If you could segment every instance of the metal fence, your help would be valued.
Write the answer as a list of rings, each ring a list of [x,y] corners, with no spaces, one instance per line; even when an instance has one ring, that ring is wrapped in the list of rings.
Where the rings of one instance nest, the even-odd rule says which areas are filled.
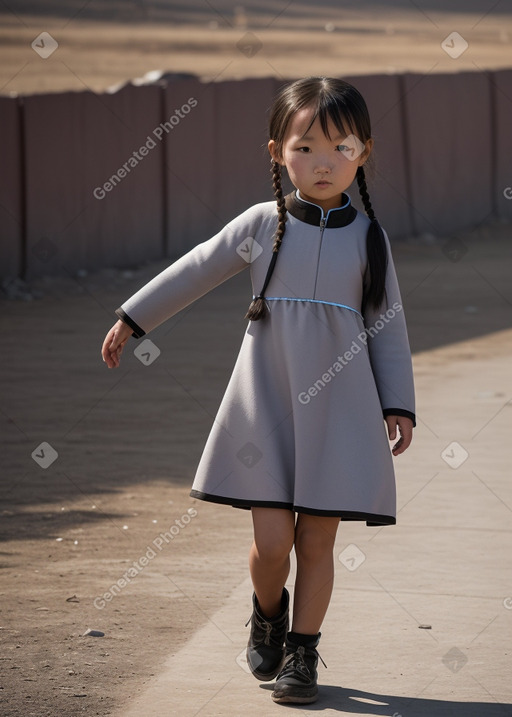
[[[272,199],[266,131],[267,111],[282,81],[271,78],[209,83],[190,78],[149,86],[127,85],[115,93],[71,92],[0,98],[0,276],[27,278],[108,266],[127,267],[166,257],[175,259],[194,245],[211,237],[230,219],[254,203]],[[375,143],[376,172],[368,187],[376,213],[392,239],[428,233],[442,236],[498,218],[512,220],[512,70],[446,74],[408,74],[344,77],[360,89],[369,106]],[[357,205],[357,187],[348,190]]]

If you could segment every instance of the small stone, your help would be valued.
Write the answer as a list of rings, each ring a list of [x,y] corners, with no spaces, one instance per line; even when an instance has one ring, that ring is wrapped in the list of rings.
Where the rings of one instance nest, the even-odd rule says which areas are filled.
[[[103,637],[105,633],[101,631],[88,628],[83,634],[82,636],[84,636]]]
[[[432,626],[429,624],[420,624],[417,626],[421,629],[432,629]]]

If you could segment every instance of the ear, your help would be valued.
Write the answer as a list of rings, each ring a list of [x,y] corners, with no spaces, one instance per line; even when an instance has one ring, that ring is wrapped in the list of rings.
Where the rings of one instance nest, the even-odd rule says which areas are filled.
[[[268,149],[272,159],[276,162],[284,166],[284,164],[282,160],[282,158],[277,152],[276,148],[276,144],[274,140],[270,140],[268,143]]]
[[[374,142],[373,138],[369,138],[365,143],[365,150],[360,154],[358,161],[358,166],[362,166],[366,162],[370,155],[373,147]]]

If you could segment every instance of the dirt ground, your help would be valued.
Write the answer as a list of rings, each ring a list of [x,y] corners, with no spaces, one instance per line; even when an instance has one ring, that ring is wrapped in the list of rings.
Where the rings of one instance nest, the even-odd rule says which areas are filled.
[[[245,274],[234,278],[158,328],[150,337],[163,353],[151,366],[143,366],[133,353],[137,341],[127,346],[119,370],[109,371],[99,357],[102,340],[116,318],[112,311],[167,264],[160,262],[123,271],[108,267],[96,274],[41,279],[29,286],[11,281],[0,293],[2,340],[1,402],[0,567],[0,713],[6,717],[108,715],[156,673],[166,655],[176,652],[247,576],[246,558],[251,539],[250,517],[245,511],[193,501],[188,494],[194,471],[232,369],[246,324],[243,318],[250,297]],[[309,4],[261,4],[265,12],[233,15],[233,5],[189,3],[170,17],[159,3],[131,3],[131,11],[123,16],[120,2],[108,3],[118,11],[117,25],[93,15],[98,3],[67,2],[68,14],[59,13],[63,3],[52,2],[42,17],[26,2],[24,12],[0,12],[0,94],[92,89],[99,91],[154,69],[195,73],[210,80],[269,75],[340,74],[413,70],[425,73],[510,65],[511,18],[494,5],[488,13],[478,2],[466,3],[467,13],[443,13],[437,8],[423,12],[413,3],[396,3],[394,10],[376,6],[363,14],[350,2],[341,17],[338,3]],[[495,224],[458,236],[468,250],[457,260],[445,248],[449,236],[432,243],[402,243],[394,247],[413,353],[423,352],[414,369],[425,375],[449,370],[449,359],[428,360],[428,350],[510,328],[510,226]],[[456,62],[440,49],[440,42],[455,29],[468,38],[471,46]],[[59,41],[59,51],[42,61],[29,44],[44,29]],[[249,30],[259,39],[247,51],[236,46]],[[89,629],[102,631],[104,636],[83,635]]]
[[[435,1],[416,3],[406,0],[362,2],[354,0],[340,4],[337,0],[280,2],[261,2],[245,5],[224,0],[209,2],[194,0],[188,3],[111,1],[105,11],[105,3],[76,1],[66,3],[55,0],[40,7],[42,3],[5,4],[0,10],[0,94],[44,92],[91,89],[99,92],[154,71],[195,74],[207,81],[269,76],[287,78],[316,74],[346,76],[410,71],[424,73],[471,71],[509,67],[511,63],[512,17],[507,4],[473,0],[464,3]],[[48,58],[40,57],[30,44],[43,32],[49,33],[59,45]],[[447,53],[440,44],[456,31],[469,46],[457,57]]]
[[[187,496],[194,471],[235,360],[246,323],[243,319],[249,296],[246,273],[235,277],[156,329],[150,337],[163,353],[148,367],[134,356],[135,340],[125,349],[120,369],[108,371],[100,356],[101,340],[116,318],[112,311],[167,263],[159,262],[124,271],[108,268],[91,276],[43,279],[19,289],[19,299],[0,301],[3,349],[1,384],[2,405],[1,564],[0,624],[1,650],[0,711],[5,717],[107,715],[143,686],[168,654],[176,652],[247,576],[247,553],[251,539],[250,516],[246,511],[194,501]],[[498,225],[459,235],[467,251],[457,262],[448,256],[443,239],[431,244],[395,243],[394,255],[402,290],[417,375],[450,376],[450,356],[459,357],[456,343],[510,327],[510,225]],[[463,354],[468,361],[483,359],[493,347],[475,340],[475,348]],[[510,351],[510,332],[501,333],[499,351]],[[45,441],[59,454],[50,466],[41,465],[51,454]],[[429,350],[451,343],[445,358]],[[89,629],[102,631],[104,636],[83,635]]]

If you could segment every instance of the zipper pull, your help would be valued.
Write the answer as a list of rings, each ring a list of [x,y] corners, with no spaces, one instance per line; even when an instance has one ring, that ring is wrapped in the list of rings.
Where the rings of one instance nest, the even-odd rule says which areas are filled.
[[[320,224],[320,228],[323,230],[325,227],[326,222],[326,218],[324,216],[321,220]]]

